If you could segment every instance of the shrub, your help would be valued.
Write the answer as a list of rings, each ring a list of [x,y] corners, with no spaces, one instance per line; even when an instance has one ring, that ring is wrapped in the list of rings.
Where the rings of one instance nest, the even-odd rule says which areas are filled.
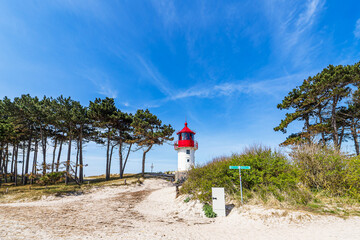
[[[355,197],[359,194],[360,184],[360,157],[349,157],[337,150],[329,146],[311,145],[305,145],[294,148],[291,155],[295,165],[299,170],[299,174],[301,182],[308,187],[314,190],[326,190],[330,195],[337,196],[349,195],[350,196]]]
[[[359,199],[360,199],[360,155],[356,157],[350,158],[347,162],[346,167],[345,180],[344,180],[347,184],[347,191],[348,195],[355,197]]]
[[[269,148],[258,146],[246,149],[242,154],[235,154],[230,157],[224,157],[218,158],[203,166],[199,166],[190,170],[187,181],[183,185],[181,189],[182,193],[192,194],[201,201],[207,203],[211,203],[211,187],[224,187],[227,194],[234,196],[239,195],[239,172],[236,170],[230,170],[228,167],[232,165],[237,166],[242,165],[251,166],[251,170],[242,170],[242,181],[244,192],[249,192],[258,193],[271,191],[273,195],[276,194],[279,201],[289,198],[293,198],[297,193],[307,195],[299,190],[297,184],[298,178],[296,169],[292,166],[284,155]],[[294,190],[295,193],[284,194],[284,192],[289,192]],[[263,200],[266,201],[268,197],[264,194]],[[251,198],[253,194],[243,194]]]
[[[214,212],[213,211],[212,206],[208,205],[210,204],[204,204],[203,209],[204,212],[206,217],[210,218],[214,218],[218,215]]]
[[[65,175],[66,172],[64,171],[60,172],[55,172],[49,173],[41,177],[40,178],[38,182],[39,184],[43,185],[47,185],[54,184],[62,180]]]
[[[349,197],[360,201],[360,156],[354,157],[350,157],[330,147],[324,147],[317,145],[306,145],[295,147],[289,155],[290,159],[277,151],[273,151],[269,148],[257,146],[246,149],[240,154],[234,154],[229,157],[220,157],[202,166],[197,166],[189,171],[188,178],[180,190],[181,193],[192,194],[193,198],[197,198],[204,203],[211,203],[211,187],[224,187],[226,195],[240,202],[239,173],[237,170],[230,170],[228,166],[251,166],[251,170],[242,170],[242,180],[244,201],[247,202],[252,199],[261,201],[263,203],[273,203],[275,199],[279,203],[283,202],[292,205],[307,205],[320,190],[322,195],[329,196]]]

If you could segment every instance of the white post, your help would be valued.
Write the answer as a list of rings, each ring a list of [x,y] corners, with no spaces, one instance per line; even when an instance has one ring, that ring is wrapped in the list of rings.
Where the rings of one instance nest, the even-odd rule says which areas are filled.
[[[226,216],[225,199],[225,195],[224,188],[212,187],[212,200],[213,210],[217,215],[218,216]]]

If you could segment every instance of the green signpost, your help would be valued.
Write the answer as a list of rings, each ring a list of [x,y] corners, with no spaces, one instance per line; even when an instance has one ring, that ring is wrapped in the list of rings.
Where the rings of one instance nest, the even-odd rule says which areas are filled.
[[[229,166],[229,169],[238,169],[239,171],[240,184],[241,198],[241,202],[243,205],[243,197],[242,188],[241,173],[241,169],[245,170],[245,169],[247,170],[252,168],[249,166]]]
[[[240,169],[250,169],[250,166],[240,166]]]

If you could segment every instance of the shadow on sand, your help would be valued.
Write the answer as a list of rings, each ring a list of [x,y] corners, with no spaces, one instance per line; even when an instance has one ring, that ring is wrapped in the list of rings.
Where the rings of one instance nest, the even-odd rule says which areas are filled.
[[[234,204],[228,204],[225,206],[226,211],[226,215],[227,217],[235,206]]]

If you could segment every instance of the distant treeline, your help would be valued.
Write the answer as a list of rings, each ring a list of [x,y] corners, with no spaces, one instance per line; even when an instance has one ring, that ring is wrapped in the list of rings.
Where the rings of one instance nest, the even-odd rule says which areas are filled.
[[[302,131],[290,135],[282,145],[296,145],[313,142],[319,142],[323,145],[331,143],[339,150],[343,142],[350,140],[354,143],[355,152],[358,156],[360,152],[358,139],[360,126],[360,62],[353,65],[340,65],[336,66],[330,65],[319,73],[312,77],[309,77],[303,81],[302,85],[295,88],[289,93],[277,107],[282,110],[290,110],[291,112],[287,113],[285,118],[281,122],[275,129],[275,131],[281,131],[285,133],[290,123],[298,120],[304,123]]]
[[[131,150],[143,149],[142,174],[144,174],[146,153],[155,145],[160,145],[167,141],[173,140],[172,136],[174,129],[169,125],[162,124],[162,121],[148,110],[138,110],[134,115],[120,111],[115,105],[114,99],[110,98],[101,99],[97,98],[87,106],[82,106],[78,101],[61,96],[57,98],[45,97],[41,99],[27,95],[23,95],[12,100],[6,97],[0,101],[0,167],[1,181],[10,181],[18,185],[20,180],[23,185],[27,184],[29,180],[33,181],[39,176],[58,172],[65,167],[65,180],[66,184],[72,179],[79,183],[83,182],[83,175],[84,160],[83,153],[84,143],[93,142],[106,146],[106,180],[110,180],[110,169],[114,151],[118,149],[119,161],[119,174],[122,179]],[[52,146],[52,158],[47,160],[47,151]],[[76,159],[71,159],[71,153],[74,146],[76,151]],[[66,159],[61,159],[61,152],[66,150]],[[38,154],[41,150],[42,158],[38,164]],[[67,150],[63,146],[67,144]],[[32,161],[32,169],[29,168]]]

